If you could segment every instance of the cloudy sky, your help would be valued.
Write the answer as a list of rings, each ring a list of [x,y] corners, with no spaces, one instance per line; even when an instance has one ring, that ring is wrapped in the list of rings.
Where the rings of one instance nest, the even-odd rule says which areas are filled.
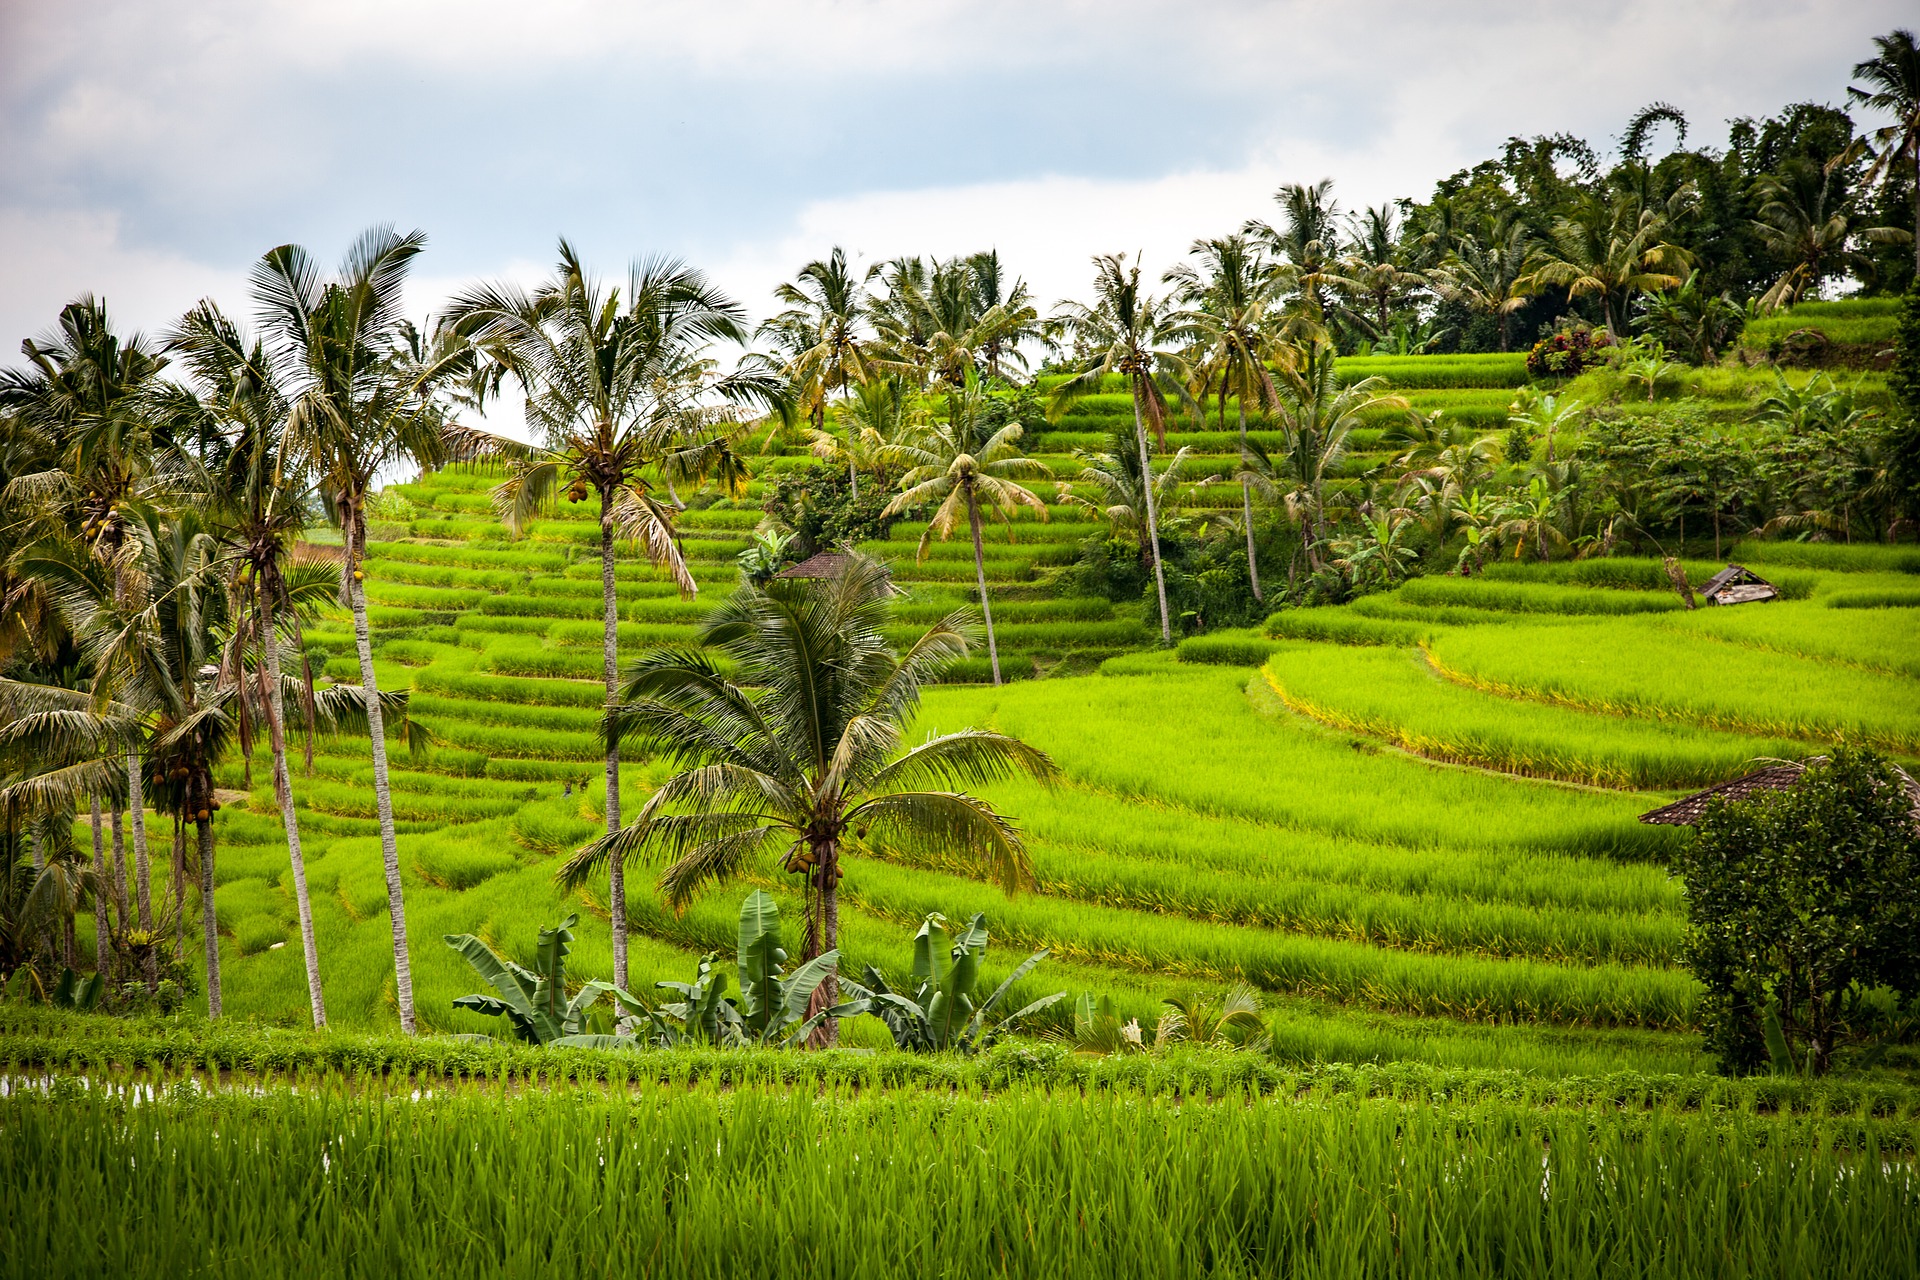
[[[1344,3],[764,0],[550,0],[72,1],[0,1],[0,361],[78,292],[102,293],[125,324],[157,328],[204,294],[243,312],[245,267],[273,244],[297,240],[332,260],[360,228],[386,220],[431,236],[409,303],[423,312],[465,279],[540,274],[560,233],[609,273],[637,255],[668,252],[705,267],[761,315],[773,283],[836,242],[864,260],[997,246],[1045,303],[1084,286],[1091,253],[1142,249],[1156,270],[1192,241],[1268,213],[1276,184],[1333,176],[1346,207],[1429,191],[1433,180],[1492,153],[1508,135],[1571,131],[1605,146],[1640,105],[1665,98],[1689,114],[1697,139],[1722,140],[1726,120],[1806,98],[1836,103],[1872,36],[1912,18],[1901,0],[1618,0],[1600,5]]]

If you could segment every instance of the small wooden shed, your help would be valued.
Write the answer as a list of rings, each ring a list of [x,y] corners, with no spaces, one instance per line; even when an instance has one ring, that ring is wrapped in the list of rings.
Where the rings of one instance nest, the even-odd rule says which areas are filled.
[[[1641,823],[1697,827],[1710,802],[1716,799],[1737,802],[1748,800],[1764,792],[1786,790],[1798,783],[1810,765],[1824,763],[1828,757],[1818,756],[1801,763],[1783,762],[1708,788],[1641,815]],[[1907,795],[1911,814],[1916,824],[1920,824],[1920,783],[1897,765],[1893,772]]]
[[[1775,587],[1746,567],[1731,564],[1710,579],[1699,591],[1708,605],[1728,605],[1775,600],[1780,596]]]

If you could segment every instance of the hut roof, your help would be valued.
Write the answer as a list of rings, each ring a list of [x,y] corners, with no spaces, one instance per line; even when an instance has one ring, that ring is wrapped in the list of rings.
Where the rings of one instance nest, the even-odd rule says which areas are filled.
[[[1730,564],[1706,582],[1699,590],[1710,604],[1732,604],[1774,599],[1779,594],[1773,585],[1745,566]]]
[[[1644,823],[1683,826],[1697,826],[1711,802],[1718,799],[1734,802],[1749,800],[1764,792],[1786,790],[1800,781],[1809,765],[1824,762],[1827,757],[1815,757],[1803,763],[1783,762],[1708,788],[1641,815],[1639,820]],[[1911,813],[1916,823],[1920,823],[1920,782],[1896,766],[1893,771],[1906,793]]]
[[[843,552],[820,552],[774,576],[780,579],[837,579],[844,574],[853,557]]]

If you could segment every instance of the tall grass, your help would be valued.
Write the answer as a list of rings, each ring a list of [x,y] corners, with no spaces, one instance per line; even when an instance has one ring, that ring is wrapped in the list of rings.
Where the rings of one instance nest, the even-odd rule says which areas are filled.
[[[1913,1224],[1920,1200],[1908,1160],[1861,1124],[1658,1113],[1631,1120],[1493,1101],[1443,1108],[1338,1095],[1200,1107],[1093,1091],[1084,1096],[1017,1088],[998,1095],[702,1084],[622,1095],[576,1088],[557,1094],[458,1089],[410,1098],[343,1088],[206,1096],[188,1087],[136,1108],[106,1089],[59,1088],[0,1100],[5,1275],[49,1279],[103,1275],[341,1276],[415,1274],[523,1277],[596,1273],[624,1258],[661,1277],[872,1275],[1151,1277],[1206,1274],[1437,1278],[1501,1275],[1900,1275],[1916,1266]]]
[[[1736,544],[1728,554],[1733,561],[1772,564],[1844,572],[1896,572],[1920,574],[1920,548],[1854,543],[1847,544],[1778,542],[1748,540]]]
[[[1722,781],[1747,769],[1755,758],[1805,755],[1805,744],[1652,721],[1625,719],[1554,705],[1501,698],[1440,678],[1419,656],[1404,650],[1348,649],[1333,651],[1291,647],[1278,650],[1265,665],[1273,686],[1291,709],[1336,729],[1372,735],[1422,756],[1511,773],[1616,788],[1692,788]]]
[[[1771,651],[1830,660],[1920,678],[1920,608],[1902,608],[1893,601],[1877,600],[1871,612],[1831,613],[1832,607],[1852,608],[1847,592],[1824,595],[1818,604],[1782,604],[1763,607],[1717,608],[1667,620],[1675,629]],[[1911,605],[1920,606],[1920,587],[1911,592]]]
[[[1430,643],[1436,661],[1452,678],[1492,691],[1625,716],[1647,717],[1741,732],[1824,741],[1856,740],[1897,752],[1920,752],[1920,687],[1905,679],[1810,658],[1718,643],[1645,619],[1611,619],[1580,626],[1519,626],[1461,629],[1437,634]]]
[[[1491,959],[1462,954],[1435,955],[1255,928],[1230,929],[1153,912],[1026,896],[1010,899],[999,889],[930,872],[859,860],[848,864],[841,890],[850,900],[908,926],[934,910],[962,920],[977,911],[988,911],[996,933],[1026,948],[1048,947],[1058,956],[1116,965],[1156,975],[1176,974],[1219,982],[1244,980],[1262,988],[1399,1012],[1465,1020],[1678,1029],[1691,1025],[1698,988],[1691,977],[1678,971],[1601,962],[1580,966],[1523,959]]]
[[[1683,607],[1678,595],[1504,582],[1470,578],[1436,577],[1413,579],[1396,592],[1398,599],[1416,606],[1465,607],[1502,612],[1595,615],[1629,614],[1672,611]]]

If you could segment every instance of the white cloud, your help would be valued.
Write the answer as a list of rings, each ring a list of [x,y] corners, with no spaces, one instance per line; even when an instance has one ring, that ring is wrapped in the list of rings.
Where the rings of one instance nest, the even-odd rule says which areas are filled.
[[[108,212],[47,212],[0,208],[0,242],[9,247],[0,262],[0,359],[15,363],[18,339],[41,332],[53,323],[61,307],[78,295],[90,292],[105,299],[118,327],[158,333],[202,297],[212,297],[233,308],[244,296],[244,271],[198,262],[166,250],[129,247],[120,236],[120,215]]]

